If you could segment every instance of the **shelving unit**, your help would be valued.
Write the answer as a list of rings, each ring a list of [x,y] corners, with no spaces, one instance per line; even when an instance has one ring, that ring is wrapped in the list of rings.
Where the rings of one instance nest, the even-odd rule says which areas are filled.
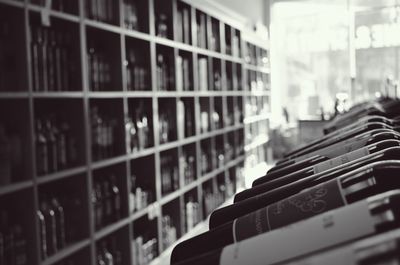
[[[244,57],[247,40],[242,39],[246,30],[242,25],[213,10],[187,0],[101,0],[105,6],[95,9],[95,0],[53,0],[49,10],[44,0],[0,0],[0,39],[9,39],[0,48],[0,72],[10,65],[6,76],[0,74],[0,158],[10,158],[1,161],[0,206],[0,236],[4,236],[5,230],[15,232],[20,240],[16,253],[30,265],[98,264],[99,260],[113,255],[115,264],[146,264],[162,253],[166,248],[207,216],[214,209],[233,194],[242,181],[246,147],[251,145],[244,138],[250,131],[256,133],[250,125],[268,122],[262,105],[269,102],[267,68],[263,65],[245,63]],[[257,90],[248,89],[249,71],[254,71],[265,84]],[[260,48],[256,58],[266,53]]]
[[[269,141],[269,122],[271,107],[270,84],[270,61],[268,40],[257,35],[252,32],[246,32],[243,34],[244,56],[244,66],[245,104],[245,115],[243,120],[245,129],[245,144],[244,148],[245,154],[245,178],[251,180],[259,177],[267,171],[267,161]]]

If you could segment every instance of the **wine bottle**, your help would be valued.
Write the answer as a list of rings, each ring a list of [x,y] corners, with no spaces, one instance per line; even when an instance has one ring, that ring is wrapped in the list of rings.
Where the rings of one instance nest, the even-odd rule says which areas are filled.
[[[43,214],[45,220],[46,228],[46,232],[47,252],[48,256],[50,256],[54,254],[58,251],[57,234],[57,225],[55,213],[53,209],[51,208],[46,199],[47,198],[42,198],[42,200],[40,204],[40,210]]]
[[[48,256],[47,251],[47,244],[46,225],[46,221],[42,212],[43,211],[38,210],[37,212],[37,216],[39,223],[39,230],[40,248],[41,256],[42,260],[45,260],[47,257]]]
[[[286,175],[272,174],[272,179],[269,174],[257,180],[257,184],[251,188],[238,193],[235,197],[235,202],[252,197],[259,194],[266,192],[280,186],[290,183],[290,182],[316,174],[322,173],[327,170],[350,163],[353,163],[362,159],[368,159],[369,155],[376,153],[388,148],[400,146],[400,141],[396,140],[385,140],[378,143],[367,146],[331,159],[322,161],[313,165],[291,173]]]
[[[315,164],[328,160],[353,151],[372,144],[377,143],[381,141],[388,140],[400,140],[400,134],[388,132],[389,133],[380,133],[371,137],[367,139],[357,140],[344,145],[337,144],[309,154],[289,161],[288,162],[275,167],[268,171],[265,176],[258,179],[253,182],[253,186],[260,185],[263,181],[263,179],[273,179],[279,176],[285,175]]]
[[[398,243],[400,239],[400,229],[396,229],[396,230],[373,236],[343,245],[327,250],[321,252],[313,253],[304,257],[293,259],[286,261],[277,263],[276,265],[298,265],[303,264],[312,265],[327,264],[325,265],[340,264],[347,264],[352,265],[361,264],[365,265],[388,264],[399,264],[399,260],[398,253],[400,252],[400,248]]]
[[[234,219],[266,206],[270,204],[283,199],[301,191],[303,189],[310,187],[323,180],[326,181],[340,176],[351,171],[366,165],[376,162],[380,162],[388,160],[398,160],[400,153],[400,147],[392,147],[370,155],[366,158],[351,163],[347,163],[346,166],[338,167],[326,171],[321,173],[302,178],[264,193],[254,196],[250,198],[233,204],[216,210],[210,215],[210,230],[222,224],[235,220]]]
[[[113,206],[113,216],[114,220],[119,220],[121,217],[122,213],[121,200],[121,196],[120,191],[116,183],[116,179],[115,175],[111,175],[110,180],[111,178],[111,187]]]
[[[65,232],[66,234],[65,227],[66,227],[65,222],[65,218],[64,209],[57,198],[53,197],[51,201],[51,205],[54,212],[55,212],[56,226],[57,247],[59,249],[63,249],[66,245],[66,237]]]
[[[325,138],[322,138],[306,146],[296,150],[288,154],[287,156],[291,156],[295,155],[297,156],[311,152],[322,148],[342,141],[354,137],[363,133],[368,132],[374,129],[389,129],[393,131],[394,127],[383,123],[376,122],[372,122],[361,126],[342,133]]]
[[[36,122],[36,160],[37,174],[39,175],[43,175],[48,173],[49,171],[49,159],[48,146],[48,142],[42,126],[42,122],[38,119]]]
[[[331,210],[345,206],[370,197],[372,201],[378,198],[395,195],[400,196],[400,190],[390,191],[393,189],[399,188],[399,184],[395,185],[395,177],[400,171],[400,162],[386,162],[354,171],[344,176],[316,185],[291,196],[236,219],[207,232],[183,242],[176,246],[172,254],[172,259],[175,261],[182,260],[240,241],[271,231]]]
[[[397,205],[400,201],[400,194],[385,195],[372,199],[365,199],[347,206],[324,213],[295,224],[284,228],[243,240],[238,244],[232,244],[223,248],[193,259],[171,264],[201,264],[217,264],[221,265],[228,264],[232,265],[239,264],[261,265],[272,264],[327,248],[359,239],[363,237],[376,235],[400,227],[400,213]],[[313,235],[312,240],[307,240],[306,244],[299,244],[298,238],[308,238]]]
[[[280,161],[272,168],[268,172],[268,173],[276,171],[281,169],[287,166],[295,164],[313,157],[317,155],[324,155],[332,158],[339,155],[352,151],[370,144],[385,140],[393,139],[398,140],[400,139],[400,133],[391,130],[383,129],[377,129],[359,135],[355,137],[311,152],[298,156],[290,157]]]

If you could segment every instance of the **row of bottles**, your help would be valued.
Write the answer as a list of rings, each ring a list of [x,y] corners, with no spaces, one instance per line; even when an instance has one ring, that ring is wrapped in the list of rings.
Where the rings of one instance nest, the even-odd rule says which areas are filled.
[[[202,217],[200,205],[198,202],[193,201],[192,197],[188,199],[190,200],[186,203],[185,208],[185,223],[186,231],[189,231],[197,224],[202,220]]]
[[[164,195],[174,191],[178,189],[179,187],[179,174],[177,162],[175,157],[171,154],[167,154],[165,155],[161,155],[160,159],[161,175],[161,182],[162,194]]]
[[[211,142],[206,142],[208,143],[202,143],[201,150],[200,162],[201,168],[200,168],[202,175],[211,171],[213,166],[212,159],[212,155],[213,151],[211,149],[210,143]]]
[[[170,32],[169,21],[168,17],[165,13],[161,12],[156,14],[156,35],[159,37],[166,38],[170,37]]]
[[[23,154],[22,139],[17,133],[9,134],[6,130],[4,126],[0,123],[0,183],[0,187],[16,182],[21,181],[23,177],[22,168]]]
[[[175,226],[174,221],[169,215],[166,215],[162,217],[162,243],[163,249],[166,249],[167,248],[174,243],[177,239],[177,230]]]
[[[150,87],[150,76],[148,68],[144,64],[139,61],[137,51],[133,49],[129,49],[127,52],[127,59],[125,63],[126,67],[127,74],[126,79],[127,77],[127,91],[139,91],[148,90]]]
[[[76,139],[72,133],[70,124],[66,121],[58,120],[56,116],[52,116],[50,117],[44,117],[36,120],[36,129],[35,133],[36,143],[36,166],[38,175],[43,175],[59,171],[70,167],[76,164],[78,155]]]
[[[177,128],[178,138],[181,139],[192,136],[196,133],[195,132],[193,117],[193,101],[185,100],[179,100],[177,103]]]
[[[193,90],[191,79],[191,72],[190,59],[186,57],[179,55],[176,58],[175,62],[176,68],[176,90],[179,91],[186,91]]]
[[[166,55],[162,53],[158,53],[157,56],[157,69],[156,67],[157,73],[156,71],[157,80],[158,90],[163,91],[170,91],[175,89],[174,84],[175,80],[174,79],[174,69],[170,59],[169,56]]]
[[[112,73],[114,65],[112,65],[112,59],[111,55],[107,53],[97,44],[92,41],[88,43],[88,53],[87,51],[88,65],[89,87],[91,91],[102,91],[113,90],[113,73]]]
[[[224,198],[225,197],[224,193],[220,192],[214,193],[206,190],[204,193],[204,208],[206,215],[209,215],[215,209],[225,201]]]
[[[176,136],[177,131],[176,126],[176,119],[175,115],[177,111],[172,109],[173,104],[171,104],[165,109],[161,107],[159,108],[162,110],[159,114],[159,141],[161,144],[169,142],[176,140],[177,134]]]
[[[10,217],[7,212],[1,210],[0,215],[0,265],[28,265],[28,258],[27,254],[28,250],[27,236],[23,228],[20,224],[15,224],[11,222]]]
[[[179,162],[181,166],[183,178],[184,178],[184,185],[187,185],[191,183],[195,180],[196,176],[196,167],[195,156],[191,154],[186,154],[183,152],[180,157]]]
[[[130,208],[131,206],[130,212],[139,211],[142,209],[146,208],[150,203],[154,201],[154,193],[151,191],[141,187],[137,184],[137,178],[134,174],[131,178],[131,182],[130,199]]]
[[[94,212],[95,226],[97,230],[105,226],[115,222],[122,218],[122,209],[121,202],[122,204],[121,194],[120,190],[116,182],[116,175],[106,175],[98,178],[94,180],[92,192],[92,204]]]
[[[117,9],[116,2],[112,0],[86,0],[86,7],[87,17],[90,19],[113,24],[116,24],[117,17],[116,13]]]
[[[128,0],[124,0],[123,2],[124,6],[123,11],[124,9],[124,27],[128,29],[135,30],[139,30],[139,26],[138,7],[136,1]]]
[[[97,261],[96,264],[99,265],[123,265],[123,259],[121,250],[118,248],[118,244],[117,239],[114,235],[109,238],[105,239],[103,239],[96,244],[96,257]]]
[[[152,113],[151,104],[147,105],[144,101],[140,101],[136,104],[132,104],[134,105],[130,112],[130,116],[127,120],[125,124],[126,133],[127,141],[127,149],[128,153],[136,152],[143,149],[153,146],[152,121]]]
[[[32,71],[33,91],[68,91],[76,89],[76,83],[72,80],[76,80],[80,73],[76,63],[78,59],[74,51],[72,34],[68,28],[59,29],[44,27],[32,24],[30,29],[31,37],[31,49],[32,63],[31,67]]]
[[[37,217],[39,222],[40,242],[40,246],[41,256],[43,260],[44,260],[66,247],[67,242],[66,227],[65,211],[64,207],[64,203],[62,204],[59,198],[50,196],[48,197],[44,195],[40,199],[40,208],[37,212]]]
[[[158,242],[156,238],[153,238],[149,240],[145,241],[145,239],[141,236],[139,236],[133,240],[133,253],[135,253],[134,258],[134,263],[132,264],[141,265],[146,265],[148,264],[157,257],[158,253]]]
[[[90,113],[91,117],[92,151],[93,160],[96,161],[114,156],[115,152],[115,132],[117,123],[116,119],[103,114],[97,106],[92,106]]]
[[[52,10],[54,10],[60,12],[69,13],[73,14],[77,13],[77,5],[75,2],[77,1],[65,0],[52,0],[51,5]],[[46,2],[46,0],[30,0],[31,3],[36,5],[45,6]]]

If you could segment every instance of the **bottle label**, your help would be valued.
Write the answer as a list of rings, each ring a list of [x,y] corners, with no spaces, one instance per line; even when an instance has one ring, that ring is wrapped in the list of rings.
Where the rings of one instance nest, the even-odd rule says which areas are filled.
[[[325,183],[323,183],[314,187],[263,208],[239,218],[234,221],[233,230],[235,241],[240,241],[293,223],[342,206],[346,204],[346,201],[341,192],[341,188],[339,180],[335,179]]]
[[[314,174],[317,174],[333,168],[339,166],[340,166],[352,161],[366,156],[369,155],[369,149],[366,147],[359,149],[332,159],[319,163],[318,164],[314,166]]]
[[[319,250],[360,238],[375,233],[375,229],[374,220],[370,213],[368,201],[365,200],[322,214],[286,227],[269,232],[228,246],[223,249],[220,258],[220,265],[250,264],[254,265],[258,265],[272,264],[296,257]]]

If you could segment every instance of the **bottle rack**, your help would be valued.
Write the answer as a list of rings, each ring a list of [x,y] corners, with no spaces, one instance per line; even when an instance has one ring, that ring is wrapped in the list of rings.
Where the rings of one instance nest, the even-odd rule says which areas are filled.
[[[64,265],[95,264],[112,258],[115,264],[147,264],[169,248],[166,239],[179,238],[198,223],[241,186],[244,166],[246,102],[254,93],[246,88],[247,66],[253,70],[258,67],[244,62],[245,46],[242,34],[245,30],[242,25],[208,7],[204,7],[186,0],[103,0],[53,0],[49,9],[44,0],[0,0],[0,39],[3,44],[0,49],[0,158],[0,171],[2,175],[0,186],[1,210],[0,237],[12,236],[19,240],[12,259],[25,260],[28,265]],[[163,193],[163,183],[172,182],[171,189]],[[7,260],[6,264],[13,265],[14,261]],[[165,82],[162,90],[159,83]]]

